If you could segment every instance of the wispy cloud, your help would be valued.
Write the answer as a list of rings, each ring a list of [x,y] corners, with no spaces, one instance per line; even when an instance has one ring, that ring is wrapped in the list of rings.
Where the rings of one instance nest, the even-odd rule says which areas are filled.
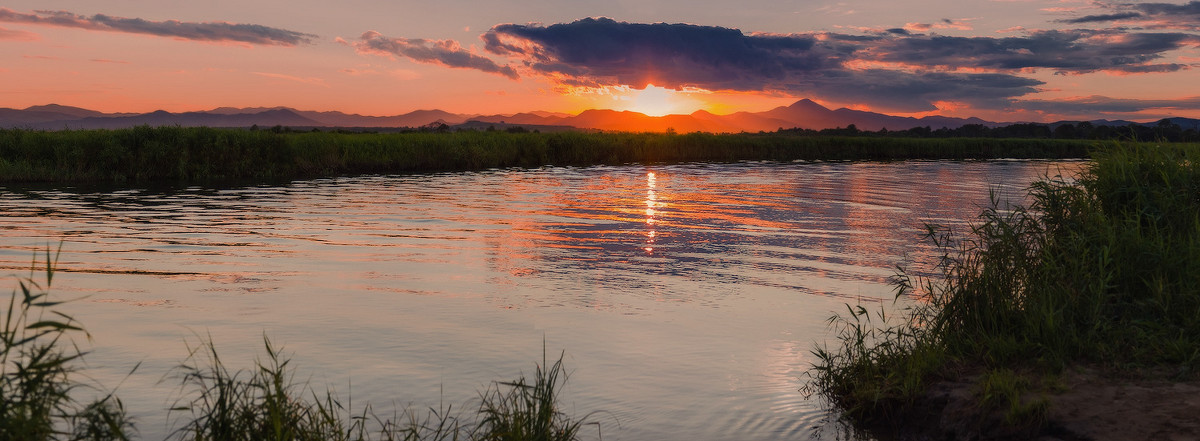
[[[406,69],[388,69],[380,70],[368,66],[364,68],[349,68],[341,69],[340,72],[352,76],[385,75],[404,80],[412,80],[421,78],[420,74],[414,71]]]
[[[1152,110],[1172,110],[1200,108],[1200,96],[1194,96],[1175,99],[1131,99],[1113,98],[1105,96],[1093,95],[1094,96],[1078,97],[1050,100],[1020,100],[1021,107],[1031,110],[1057,114],[1095,114],[1099,113],[1114,114],[1127,114]]]
[[[293,46],[313,43],[316,35],[259,25],[221,22],[185,22],[174,20],[154,21],[137,18],[116,17],[100,14],[89,16],[79,15],[65,11],[35,11],[31,13],[21,13],[5,8],[0,8],[0,22],[5,22],[84,29],[89,30],[141,34],[209,42],[235,42],[262,45]]]
[[[1121,12],[1123,13],[1105,14],[1091,15],[1070,19],[1057,20],[1062,23],[1076,24],[1114,21],[1142,17],[1142,14],[1135,12]]]
[[[322,78],[309,77],[299,77],[285,74],[261,72],[251,72],[252,74],[265,77],[290,81],[320,86],[325,87],[329,87]]]
[[[1165,3],[1117,3],[1098,1],[1094,3],[1092,10],[1098,9],[1107,13],[1056,20],[1061,23],[1075,24],[1111,22],[1113,24],[1144,29],[1166,29],[1190,31],[1195,32],[1200,31],[1200,1],[1193,0],[1183,4]]]
[[[436,40],[397,38],[389,38],[375,31],[368,31],[361,35],[359,40],[351,43],[339,40],[354,47],[359,53],[401,57],[424,63],[436,64],[453,68],[473,69],[501,75],[513,79],[518,79],[519,75],[512,66],[498,64],[489,58],[477,54],[462,47],[458,42],[451,40]]]
[[[38,36],[33,33],[25,31],[0,28],[0,40],[27,41],[37,40]]]
[[[908,23],[900,29],[917,33],[922,33],[937,30],[948,30],[969,31],[974,29],[970,23],[974,19],[961,19],[957,20],[949,19],[943,19],[938,22],[932,23]]]

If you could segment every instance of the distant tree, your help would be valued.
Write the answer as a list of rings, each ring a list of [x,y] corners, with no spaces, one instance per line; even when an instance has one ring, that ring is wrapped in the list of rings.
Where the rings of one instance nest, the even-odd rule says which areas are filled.
[[[926,126],[922,127],[914,127],[905,131],[914,137],[927,138],[932,135],[932,131],[930,126]]]
[[[1060,139],[1074,139],[1078,138],[1078,134],[1075,126],[1069,123],[1065,123],[1060,125],[1053,130],[1053,137]]]
[[[1034,138],[1039,139],[1050,138],[1052,135],[1051,129],[1045,124],[1031,123],[1019,123],[997,128],[991,130],[992,136],[1002,138]]]
[[[1116,139],[1120,137],[1120,135],[1112,126],[1106,125],[1096,126],[1091,132],[1090,139]]]
[[[1091,139],[1092,135],[1095,130],[1095,126],[1089,121],[1082,121],[1077,125],[1076,129],[1078,137],[1082,139]]]
[[[1200,142],[1200,132],[1195,128],[1189,128],[1183,132],[1181,140],[1184,142]]]
[[[1182,139],[1183,131],[1181,127],[1177,124],[1173,123],[1170,119],[1165,118],[1159,121],[1158,121],[1154,128],[1156,139],[1168,141],[1179,141]]]
[[[1135,123],[1131,123],[1124,127],[1123,132],[1127,134],[1130,139],[1138,141],[1149,141],[1154,140],[1157,136],[1154,128]]]
[[[966,124],[958,128],[959,136],[977,138],[986,137],[990,134],[988,128],[981,124]]]

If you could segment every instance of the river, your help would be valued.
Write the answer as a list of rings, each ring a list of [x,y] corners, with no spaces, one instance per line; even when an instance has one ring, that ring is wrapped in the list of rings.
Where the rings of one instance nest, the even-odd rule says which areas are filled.
[[[799,393],[814,345],[829,339],[825,320],[851,303],[895,307],[889,279],[898,264],[922,265],[934,252],[920,237],[925,222],[965,227],[989,201],[989,193],[1016,202],[1035,178],[1077,170],[1079,162],[1011,161],[910,161],[906,162],[837,162],[641,165],[334,178],[228,188],[195,187],[118,190],[0,186],[0,266],[5,274],[27,275],[35,252],[62,247],[51,292],[91,333],[86,373],[96,382],[116,390],[136,420],[142,439],[162,439],[171,431],[166,410],[180,394],[170,370],[187,356],[187,345],[211,337],[229,368],[249,368],[265,336],[291,356],[299,379],[390,415],[393,406],[423,409],[441,403],[464,409],[491,382],[531,374],[537,361],[562,357],[570,375],[563,397],[564,410],[576,416],[592,413],[605,440],[777,440],[827,436],[826,409]],[[585,437],[596,438],[596,426],[586,426]]]

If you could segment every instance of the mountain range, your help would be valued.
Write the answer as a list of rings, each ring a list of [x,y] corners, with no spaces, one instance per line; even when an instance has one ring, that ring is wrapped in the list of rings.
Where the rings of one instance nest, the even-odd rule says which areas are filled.
[[[530,112],[505,115],[458,114],[439,110],[419,110],[395,116],[368,116],[332,111],[305,111],[284,107],[233,108],[223,107],[205,111],[174,113],[160,110],[148,113],[105,113],[81,108],[51,104],[20,109],[0,108],[0,128],[22,128],[48,130],[71,129],[111,129],[147,125],[151,126],[266,127],[281,126],[295,128],[408,128],[443,124],[468,128],[524,126],[531,129],[554,130],[586,129],[611,131],[692,132],[755,132],[794,128],[815,129],[846,127],[852,124],[861,130],[902,130],[914,127],[957,128],[971,123],[995,127],[1011,124],[986,121],[978,118],[961,118],[938,116],[915,118],[841,108],[832,110],[808,99],[803,99],[792,104],[761,112],[742,112],[720,115],[701,110],[688,114],[677,114],[658,117],[630,111],[587,110],[575,115],[551,112]],[[1200,120],[1173,117],[1172,121],[1187,128],[1200,126]],[[1129,125],[1130,121],[1093,120],[1092,125]]]

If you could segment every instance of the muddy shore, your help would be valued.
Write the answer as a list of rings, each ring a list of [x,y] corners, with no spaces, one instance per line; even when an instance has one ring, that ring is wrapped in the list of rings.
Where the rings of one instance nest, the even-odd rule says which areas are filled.
[[[1164,372],[1134,372],[1112,373],[1089,368],[1073,368],[1049,384],[1030,392],[1024,399],[1046,398],[1050,404],[1045,424],[1031,430],[1007,424],[1001,412],[981,409],[979,405],[979,375],[968,375],[952,380],[942,380],[934,383],[898,427],[874,428],[870,431],[882,440],[907,441],[947,441],[956,440],[991,441],[1026,440],[1051,441],[1077,441],[1200,440],[1200,381],[1195,377],[1167,380],[1178,376]]]

